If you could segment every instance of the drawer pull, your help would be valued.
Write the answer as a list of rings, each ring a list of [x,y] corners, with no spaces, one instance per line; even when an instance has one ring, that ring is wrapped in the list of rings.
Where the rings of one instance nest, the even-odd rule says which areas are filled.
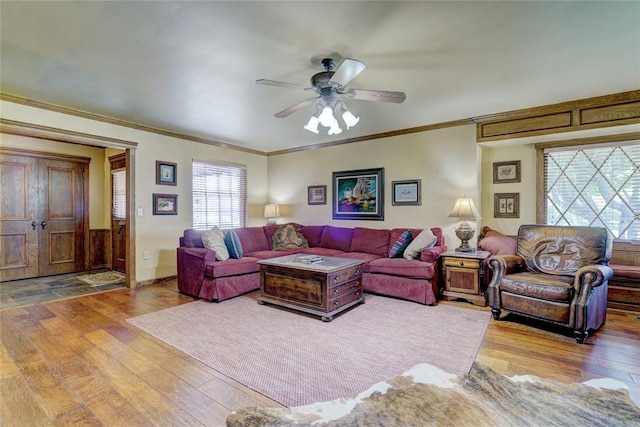
[[[335,277],[334,278],[334,282],[337,282],[338,278],[337,276]]]
[[[339,304],[339,301],[335,301],[334,304],[336,306],[340,305]]]
[[[356,282],[355,282],[353,286],[354,288],[358,288],[360,286],[360,282],[358,281]]]
[[[464,266],[464,262],[462,260],[459,264],[460,266]]]
[[[355,273],[355,275],[360,275],[360,271],[358,268]]]
[[[338,294],[339,291],[337,287],[335,290],[334,288],[334,294]]]

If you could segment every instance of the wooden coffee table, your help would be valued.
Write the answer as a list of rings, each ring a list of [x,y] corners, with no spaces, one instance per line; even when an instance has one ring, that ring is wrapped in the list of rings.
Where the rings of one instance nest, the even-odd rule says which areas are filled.
[[[322,320],[328,322],[333,320],[333,316],[357,304],[366,302],[363,295],[362,272],[363,261],[343,258],[324,256],[322,262],[305,262],[303,253],[264,260],[258,262],[261,266],[261,279],[259,303],[263,304],[268,303],[320,316]]]

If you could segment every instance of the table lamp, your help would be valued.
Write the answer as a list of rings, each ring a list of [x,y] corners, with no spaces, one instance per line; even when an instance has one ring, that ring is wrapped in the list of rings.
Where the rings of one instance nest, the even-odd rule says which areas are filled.
[[[264,208],[264,218],[268,218],[267,225],[276,225],[276,220],[279,216],[279,208],[278,204],[266,204]]]
[[[453,209],[448,217],[463,219],[459,227],[455,231],[456,235],[461,241],[461,246],[455,249],[456,252],[474,252],[475,248],[469,246],[469,240],[475,235],[475,229],[472,229],[470,225],[465,221],[468,219],[477,219],[481,218],[477,210],[471,197],[464,196],[457,199]]]

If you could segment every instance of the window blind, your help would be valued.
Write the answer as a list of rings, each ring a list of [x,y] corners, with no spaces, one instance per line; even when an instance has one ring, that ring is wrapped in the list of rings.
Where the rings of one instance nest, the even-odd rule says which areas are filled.
[[[216,226],[224,229],[242,227],[246,226],[246,210],[247,196],[246,167],[237,165],[207,163],[194,160],[192,164],[193,229],[209,229]]]
[[[126,219],[126,169],[118,169],[111,172],[113,193],[112,198],[112,217],[119,219]]]

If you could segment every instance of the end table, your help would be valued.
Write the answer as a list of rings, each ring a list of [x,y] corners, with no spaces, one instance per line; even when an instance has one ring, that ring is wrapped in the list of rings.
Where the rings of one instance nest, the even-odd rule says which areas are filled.
[[[485,293],[489,278],[487,260],[492,254],[486,251],[462,252],[447,251],[441,255],[444,282],[443,299],[447,300],[460,299],[464,299],[479,306],[486,306],[486,298]]]

